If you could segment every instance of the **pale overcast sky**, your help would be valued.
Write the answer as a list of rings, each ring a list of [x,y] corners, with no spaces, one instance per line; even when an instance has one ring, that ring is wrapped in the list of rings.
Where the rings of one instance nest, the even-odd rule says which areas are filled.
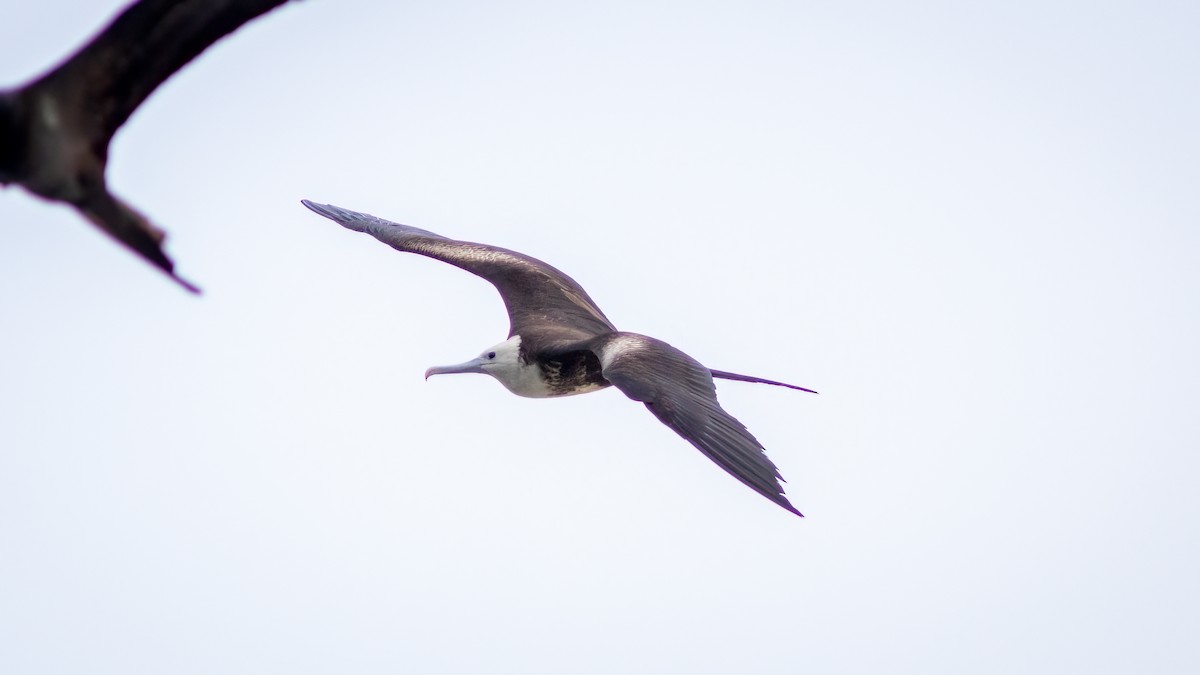
[[[115,138],[109,184],[166,229],[179,272],[206,291],[193,298],[65,209],[11,188],[0,193],[0,673],[70,673],[757,673],[1191,673],[1200,670],[1198,550],[1200,196],[1200,8],[1187,2],[474,2],[402,3],[308,0],[266,15],[220,43],[159,89]],[[421,378],[426,366],[462,361],[506,337],[507,317],[491,286],[452,267],[395,251],[305,211],[301,197],[342,205],[452,236],[510,247],[546,260],[579,280],[619,328],[659,336],[710,366],[812,386],[822,395],[721,381],[720,401],[765,443],[804,519],[795,518],[730,478],[617,390],[553,401],[518,399],[488,377]],[[118,2],[12,2],[0,16],[0,84],[16,85],[58,63],[116,14]]]

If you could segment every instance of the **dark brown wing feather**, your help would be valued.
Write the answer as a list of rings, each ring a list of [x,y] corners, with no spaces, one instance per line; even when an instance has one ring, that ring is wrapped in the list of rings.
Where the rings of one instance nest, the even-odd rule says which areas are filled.
[[[218,39],[287,0],[142,0],[129,6],[102,32],[60,66],[25,87],[0,93],[0,184],[15,182],[43,198],[71,204],[92,223],[194,292],[196,287],[179,277],[162,247],[163,232],[108,190],[105,177],[108,148],[113,134],[160,84]]]
[[[450,239],[428,231],[330,205],[301,200],[307,208],[352,230],[369,234],[399,251],[414,253],[443,261],[484,278],[495,286],[504,300],[510,319],[510,335],[522,335],[522,345],[536,350],[588,339],[616,330],[580,285],[561,271],[535,258],[499,247]],[[536,340],[542,344],[531,345],[525,340]]]
[[[643,402],[658,419],[688,441],[724,470],[763,496],[792,513],[803,516],[785,497],[778,469],[766,455],[763,447],[741,423],[720,407],[710,370],[679,350],[660,340],[630,333],[619,333],[594,340],[594,350],[600,358],[605,378],[632,399]]]
[[[252,19],[282,4],[288,0],[143,0],[130,6],[94,39],[67,61],[32,86],[51,92],[63,106],[77,106],[84,114],[80,118],[89,124],[88,132],[96,151],[103,155],[113,134],[158,86],[215,42]]]

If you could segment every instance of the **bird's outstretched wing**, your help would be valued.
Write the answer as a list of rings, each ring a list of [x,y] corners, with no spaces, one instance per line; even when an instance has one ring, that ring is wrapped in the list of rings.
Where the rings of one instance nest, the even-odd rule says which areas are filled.
[[[499,247],[450,239],[428,231],[330,205],[301,200],[307,208],[352,230],[369,234],[399,251],[414,253],[443,261],[484,278],[495,286],[504,300],[510,319],[510,336],[521,334],[526,341],[534,331],[522,331],[528,326],[537,325],[536,338],[552,342],[565,343],[589,339],[616,330],[580,285],[561,271],[533,257]]]
[[[64,63],[30,86],[58,99],[60,105],[73,107],[83,113],[79,121],[86,124],[95,151],[103,155],[112,136],[134,111],[159,85],[218,40],[247,22],[283,4],[288,0],[142,0],[131,5],[95,38]]]
[[[102,32],[61,65],[21,88],[0,92],[0,184],[17,183],[42,198],[71,204],[91,222],[193,292],[197,288],[175,274],[173,261],[162,251],[163,232],[135,210],[108,192],[105,176],[108,148],[114,133],[158,86],[217,40],[287,0],[142,0],[129,6]]]
[[[595,339],[592,348],[601,362],[603,376],[631,399],[642,402],[662,422],[688,441],[724,470],[763,496],[792,513],[803,516],[785,497],[778,469],[766,455],[763,447],[746,428],[719,405],[712,376],[707,368],[679,350],[660,340],[632,333],[617,333]]]

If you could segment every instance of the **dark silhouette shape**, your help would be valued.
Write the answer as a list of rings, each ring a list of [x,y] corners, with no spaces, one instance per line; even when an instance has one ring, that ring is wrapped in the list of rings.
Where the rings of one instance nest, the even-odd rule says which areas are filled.
[[[14,183],[47,200],[65,202],[75,207],[84,217],[194,293],[199,289],[174,273],[174,264],[161,249],[164,233],[141,214],[108,191],[105,178],[108,147],[115,132],[156,88],[217,40],[287,0],[143,0],[128,7],[94,39],[53,71],[19,88],[0,92],[0,185]]]
[[[614,385],[631,399],[642,402],[659,419],[728,473],[784,509],[803,516],[785,497],[780,474],[759,443],[744,426],[718,405],[713,377],[782,386],[817,393],[804,388],[760,378],[709,369],[681,351],[655,338],[617,330],[578,283],[552,266],[524,254],[493,246],[449,239],[438,234],[345,209],[303,200],[305,207],[352,230],[367,233],[398,250],[430,257],[466,270],[494,284],[502,297],[510,318],[509,339],[484,351],[479,357],[458,365],[429,368],[425,374],[478,373],[491,375],[516,395],[538,398],[586,393]]]

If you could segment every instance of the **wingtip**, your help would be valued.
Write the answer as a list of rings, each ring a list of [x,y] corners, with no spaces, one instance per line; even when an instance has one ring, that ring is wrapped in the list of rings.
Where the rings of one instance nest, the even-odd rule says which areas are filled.
[[[165,274],[174,282],[189,292],[196,295],[201,295],[202,291],[198,286],[177,274],[175,270],[175,264],[173,260],[167,256],[160,246],[157,249],[149,253],[136,249],[137,253],[147,260],[150,264]]]
[[[783,508],[799,517],[804,518],[805,516],[782,495],[780,495],[780,500],[776,503]]]
[[[196,285],[177,275],[173,272],[168,272],[170,278],[189,292],[195,295],[202,295],[202,289]]]
[[[142,249],[134,248],[135,252],[157,269],[163,273],[174,282],[192,294],[201,295],[202,291],[197,285],[178,275],[175,271],[175,262],[165,254],[159,244],[153,250],[149,251]]]
[[[358,232],[373,232],[374,227],[386,222],[372,215],[351,210],[330,204],[324,204],[305,199],[301,199],[301,204],[313,212],[334,222],[350,230]]]
[[[301,204],[313,212],[321,216],[347,227],[353,213],[331,204],[325,204],[316,202],[306,199],[300,199]]]

